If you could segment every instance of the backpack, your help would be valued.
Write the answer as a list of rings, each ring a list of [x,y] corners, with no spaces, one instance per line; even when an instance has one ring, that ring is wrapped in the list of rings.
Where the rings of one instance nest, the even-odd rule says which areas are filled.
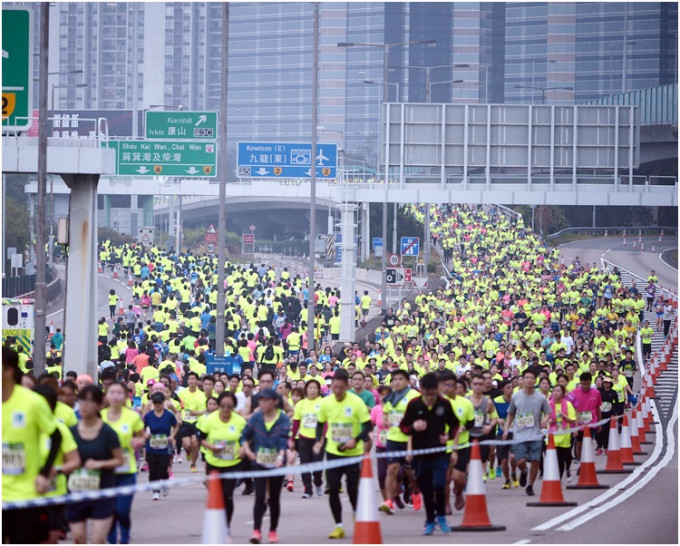
[[[263,360],[271,361],[274,357],[274,350],[273,345],[267,345],[263,355]]]

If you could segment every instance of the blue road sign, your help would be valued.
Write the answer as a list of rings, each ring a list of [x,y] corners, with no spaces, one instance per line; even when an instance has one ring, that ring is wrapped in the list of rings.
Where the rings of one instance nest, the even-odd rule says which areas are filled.
[[[311,178],[311,170],[313,163],[316,167],[316,177],[324,179],[335,179],[337,174],[337,144],[318,143],[316,158],[312,162],[311,143],[280,143],[238,142],[237,173],[238,177],[261,178]]]
[[[401,256],[419,256],[419,237],[401,237]]]
[[[377,247],[381,247],[383,246],[383,242],[382,237],[376,237],[372,238],[372,246],[374,250]]]
[[[211,352],[206,352],[206,365],[207,373],[211,375],[218,373],[226,373],[229,375],[241,373],[241,368],[240,361],[233,357],[222,356],[218,356]]]

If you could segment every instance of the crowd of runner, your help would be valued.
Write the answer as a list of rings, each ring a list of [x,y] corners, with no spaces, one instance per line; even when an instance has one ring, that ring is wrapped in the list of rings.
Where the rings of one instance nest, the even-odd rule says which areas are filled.
[[[232,357],[232,374],[212,370],[211,359],[215,349],[217,282],[215,258],[103,242],[99,250],[100,263],[118,265],[133,276],[132,300],[123,304],[113,289],[109,295],[110,316],[98,318],[99,377],[75,374],[60,360],[66,338],[57,330],[47,351],[47,373],[34,378],[30,358],[9,339],[3,344],[3,502],[135,484],[141,472],[152,482],[171,479],[175,465],[188,464],[191,472],[262,470],[384,451],[377,463],[382,512],[391,516],[408,506],[425,512],[424,534],[449,531],[446,516],[463,509],[471,440],[514,440],[513,445],[480,446],[486,481],[500,479],[500,489],[523,488],[529,497],[541,472],[545,441],[542,428],[554,432],[561,477],[571,482],[584,434],[559,432],[621,414],[635,400],[636,334],[640,334],[643,354],[649,356],[654,329],[667,333],[676,310],[662,296],[653,270],[645,287],[624,287],[617,270],[604,270],[576,259],[568,265],[518,218],[485,207],[431,207],[431,237],[451,273],[437,291],[425,291],[389,310],[365,343],[339,344],[339,290],[317,286],[311,291],[302,278],[266,265],[226,265],[225,355]],[[129,543],[133,494],[113,497],[51,506],[3,512],[3,539],[10,542],[57,542],[69,529],[75,542]],[[269,510],[269,543],[278,542],[282,489],[306,498],[328,495],[334,525],[328,538],[344,538],[345,529],[340,497],[343,479],[352,507],[356,511],[360,466],[355,463],[316,472],[240,480],[221,478],[227,522],[231,523],[236,487],[254,498],[252,544],[263,541],[263,516]],[[315,302],[314,352],[303,312],[310,296]],[[356,322],[364,321],[372,300],[367,293],[356,296]],[[594,429],[599,456],[607,449],[607,425]],[[402,451],[441,447],[436,453],[406,457]],[[169,495],[169,488],[160,485],[151,494],[155,502]],[[422,222],[423,206],[408,207]]]

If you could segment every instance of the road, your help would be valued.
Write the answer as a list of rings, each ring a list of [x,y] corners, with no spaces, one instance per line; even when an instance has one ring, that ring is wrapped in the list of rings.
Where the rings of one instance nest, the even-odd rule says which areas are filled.
[[[488,512],[493,524],[506,526],[506,531],[444,535],[438,532],[424,540],[421,534],[424,515],[407,508],[393,516],[379,515],[383,542],[405,544],[421,543],[448,544],[455,542],[482,544],[493,543],[678,543],[678,526],[677,421],[671,421],[672,439],[668,447],[663,444],[665,421],[656,425],[657,433],[650,438],[660,441],[659,447],[647,446],[648,455],[635,457],[640,462],[649,461],[649,465],[632,478],[623,475],[598,475],[599,481],[615,490],[614,500],[598,500],[608,491],[564,490],[565,500],[578,502],[577,508],[531,508],[524,506],[528,499],[522,489],[502,490],[502,479],[490,480],[486,486]],[[171,489],[170,496],[153,503],[150,492],[136,494],[133,507],[132,542],[137,543],[200,543],[206,494],[204,486],[198,483]],[[330,542],[326,537],[333,527],[327,496],[302,500],[300,478],[296,476],[294,493],[282,492],[282,517],[278,531],[282,543],[314,544]],[[587,261],[598,261],[604,251],[606,258],[645,277],[651,268],[656,269],[665,286],[677,290],[677,273],[664,269],[657,256],[650,253],[640,254],[615,244],[613,240],[604,238],[572,243],[561,248],[567,259],[576,255]],[[239,488],[235,495],[235,510],[231,531],[234,543],[246,543],[252,531],[253,496],[243,497]],[[111,287],[125,295],[126,286],[108,274],[99,275],[98,301],[103,315],[106,311],[105,297]],[[341,544],[351,544],[353,533],[350,504],[345,494],[343,501],[347,538],[335,541]],[[587,502],[607,509],[604,513],[579,525],[579,519],[593,510],[576,513]],[[175,466],[175,478],[190,477],[188,463]],[[461,524],[462,511],[448,518],[450,525]],[[603,468],[606,462],[605,457],[596,457],[596,468]],[[540,497],[541,480],[535,484],[536,500]],[[625,479],[631,483],[624,489],[616,490]],[[628,489],[634,493],[631,498],[621,499]],[[139,481],[145,483],[148,474],[140,472]],[[376,502],[380,496],[376,481],[374,490]],[[266,537],[269,521],[265,515],[264,529]],[[575,525],[571,530],[560,529],[566,524]],[[666,454],[670,460],[666,466],[661,465]],[[663,245],[669,247],[675,244],[669,240]],[[56,325],[59,314],[54,315]]]

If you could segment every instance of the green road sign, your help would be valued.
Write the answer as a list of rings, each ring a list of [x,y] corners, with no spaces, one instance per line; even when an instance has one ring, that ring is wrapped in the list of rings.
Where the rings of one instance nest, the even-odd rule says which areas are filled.
[[[31,126],[33,120],[25,119],[32,115],[32,101],[31,84],[33,51],[32,46],[32,40],[31,11],[24,9],[2,8],[2,130],[28,130]]]
[[[147,111],[145,120],[146,134],[146,139],[201,140],[217,140],[217,112],[185,112]]]
[[[117,150],[116,175],[198,177],[203,178],[216,176],[216,166],[217,148],[215,142],[197,142],[137,140],[108,141],[107,146]]]

